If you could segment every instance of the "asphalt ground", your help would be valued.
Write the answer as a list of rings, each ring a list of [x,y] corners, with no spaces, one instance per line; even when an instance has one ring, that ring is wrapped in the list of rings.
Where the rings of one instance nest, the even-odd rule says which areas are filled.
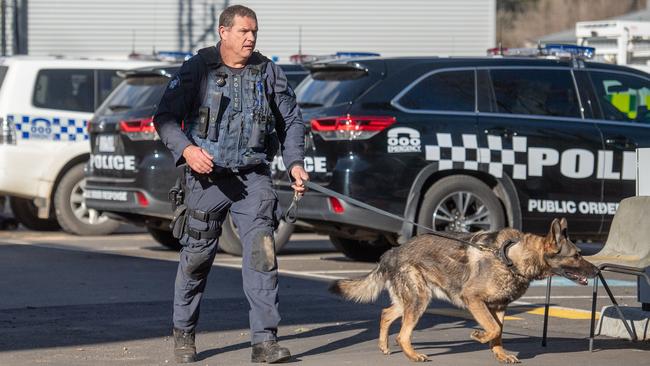
[[[170,335],[173,286],[179,254],[164,249],[143,233],[130,233],[100,237],[77,237],[58,232],[0,231],[0,365],[174,365]],[[399,329],[399,320],[391,328],[392,355],[386,356],[377,350],[378,320],[381,308],[388,305],[386,294],[375,304],[353,304],[327,293],[327,286],[331,280],[362,275],[373,268],[373,264],[352,261],[337,253],[325,237],[308,234],[295,234],[279,257],[281,309],[283,319],[279,331],[281,343],[290,348],[295,357],[292,362],[308,365],[411,365],[393,341]],[[546,281],[535,282],[523,297],[508,309],[503,342],[525,365],[649,365],[650,343],[597,337],[595,353],[588,352],[589,316],[592,286],[582,287],[561,279],[554,280],[548,347],[540,347]],[[249,365],[248,306],[241,287],[240,258],[218,253],[209,278],[197,331],[198,365]],[[487,346],[469,339],[469,334],[477,325],[468,314],[445,303],[434,301],[421,320],[413,336],[414,348],[428,355],[433,363],[444,365],[498,365]],[[636,283],[632,277],[608,275],[611,287],[621,304],[636,306]],[[610,304],[601,288],[598,308]],[[598,251],[598,245],[584,245],[585,253]]]

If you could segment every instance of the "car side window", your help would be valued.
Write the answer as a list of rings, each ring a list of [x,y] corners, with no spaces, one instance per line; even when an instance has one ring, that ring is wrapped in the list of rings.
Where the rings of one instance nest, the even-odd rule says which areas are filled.
[[[404,94],[398,101],[399,105],[407,109],[429,111],[448,111],[471,112],[475,112],[475,74],[474,70],[459,70],[457,71],[447,71],[437,72],[430,75],[421,80]]]
[[[650,123],[650,111],[648,111],[650,100],[650,81],[640,77],[624,74],[596,71],[591,71],[590,73],[594,85],[595,93],[602,110],[603,119],[612,121],[633,122]]]
[[[571,74],[569,70],[553,69],[491,69],[490,73],[497,113],[566,117],[580,118],[578,99]]]
[[[118,70],[97,70],[97,90],[96,94],[98,99],[96,106],[99,106],[120,82],[123,80],[117,73]]]
[[[94,71],[82,69],[43,69],[38,73],[34,90],[33,101],[34,106],[42,108],[87,112],[93,112],[95,103]]]

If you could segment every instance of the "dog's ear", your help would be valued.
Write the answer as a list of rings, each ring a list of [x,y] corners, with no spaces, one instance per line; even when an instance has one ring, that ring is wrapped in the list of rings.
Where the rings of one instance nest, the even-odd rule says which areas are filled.
[[[547,236],[546,245],[546,250],[553,252],[558,252],[562,245],[562,242],[567,239],[567,221],[565,218],[557,219],[557,218],[552,221],[549,232]]]

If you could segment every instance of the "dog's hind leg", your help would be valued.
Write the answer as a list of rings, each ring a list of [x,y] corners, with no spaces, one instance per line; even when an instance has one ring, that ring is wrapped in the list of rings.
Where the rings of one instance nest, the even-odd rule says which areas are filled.
[[[507,352],[502,345],[502,339],[503,325],[505,313],[505,309],[501,310],[490,310],[495,319],[500,325],[500,331],[498,337],[490,341],[490,347],[495,356],[500,362],[509,363],[518,363],[520,362],[516,356]]]
[[[418,321],[428,305],[428,301],[416,301],[410,304],[405,304],[402,319],[402,325],[398,337],[398,342],[407,358],[413,361],[419,362],[428,361],[428,357],[426,355],[417,353],[412,347],[411,340],[412,332]]]
[[[473,299],[466,302],[467,304],[467,308],[479,324],[485,331],[476,330],[471,333],[471,338],[481,343],[487,343],[500,337],[501,333],[501,326],[497,321],[487,306],[483,301],[477,299]]]
[[[382,310],[380,324],[380,331],[378,343],[380,351],[386,355],[390,354],[390,349],[388,343],[388,336],[390,325],[397,319],[401,316],[403,312],[401,306],[397,304],[393,304],[393,305],[389,307]]]

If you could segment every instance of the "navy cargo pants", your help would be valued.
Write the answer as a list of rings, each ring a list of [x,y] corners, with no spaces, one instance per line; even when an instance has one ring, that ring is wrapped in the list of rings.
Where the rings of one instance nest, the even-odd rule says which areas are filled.
[[[279,322],[277,266],[273,233],[276,224],[278,203],[276,194],[273,190],[269,168],[262,165],[254,170],[244,173],[215,176],[209,178],[193,173],[186,174],[186,203],[188,211],[195,210],[212,213],[220,213],[217,220],[204,222],[188,215],[187,227],[202,231],[220,229],[228,209],[239,233],[243,247],[243,261],[242,265],[243,287],[250,306],[249,317],[252,344],[276,339],[276,333]],[[197,324],[201,299],[206,286],[207,277],[212,265],[218,246],[218,238],[198,240],[189,236],[187,230],[181,239],[182,247],[175,285],[173,322],[175,328],[188,331],[193,330]]]

